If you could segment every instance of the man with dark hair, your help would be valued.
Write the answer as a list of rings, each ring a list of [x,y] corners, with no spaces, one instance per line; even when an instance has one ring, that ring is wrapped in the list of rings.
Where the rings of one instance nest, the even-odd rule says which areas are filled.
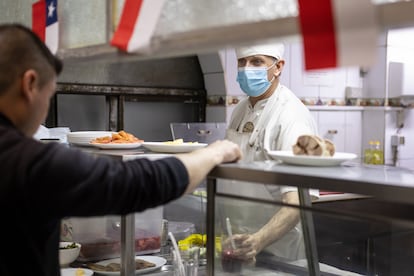
[[[43,144],[31,138],[46,117],[50,99],[55,93],[56,79],[62,67],[61,63],[30,30],[20,25],[0,25],[0,210],[4,222],[0,230],[0,234],[3,239],[0,254],[0,275],[59,275],[58,249],[60,219],[69,216],[97,216],[111,214],[124,215],[164,204],[181,196],[186,192],[191,192],[213,167],[224,162],[234,162],[242,157],[237,145],[228,141],[218,141],[204,148],[188,153],[153,161],[144,158],[123,162],[108,158],[96,158],[75,149],[70,149],[55,143]],[[24,264],[16,267],[16,263]]]
[[[12,82],[16,78],[25,71],[30,68],[35,69],[43,74],[40,75],[40,85],[44,85],[47,80],[52,78],[53,74],[60,74],[62,67],[62,62],[50,52],[46,46],[33,32],[21,25],[4,25],[0,27],[0,33],[4,42],[0,46],[0,50],[4,55],[0,57],[0,64],[5,66],[0,67],[0,92],[5,91]]]

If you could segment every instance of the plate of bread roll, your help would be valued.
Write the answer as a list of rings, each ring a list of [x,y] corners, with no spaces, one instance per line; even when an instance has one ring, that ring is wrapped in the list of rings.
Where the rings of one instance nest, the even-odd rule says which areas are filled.
[[[328,139],[323,139],[316,135],[302,135],[297,138],[296,143],[292,146],[292,150],[288,151],[269,151],[268,153],[272,158],[283,162],[289,164],[307,166],[338,166],[342,163],[357,158],[357,155],[353,153],[336,152],[334,143]]]

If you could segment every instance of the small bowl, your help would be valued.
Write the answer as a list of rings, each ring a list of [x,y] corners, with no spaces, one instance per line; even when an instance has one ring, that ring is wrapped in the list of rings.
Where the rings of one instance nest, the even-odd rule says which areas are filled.
[[[75,243],[77,247],[71,248],[64,248],[72,244],[74,243],[72,242],[60,242],[59,245],[59,262],[61,267],[66,267],[71,263],[75,261],[79,255],[81,247],[81,244],[77,243]]]

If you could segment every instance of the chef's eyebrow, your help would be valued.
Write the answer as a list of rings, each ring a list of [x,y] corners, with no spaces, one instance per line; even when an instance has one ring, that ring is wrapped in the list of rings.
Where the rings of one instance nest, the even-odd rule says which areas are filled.
[[[255,55],[251,56],[245,57],[238,59],[238,63],[239,67],[241,64],[242,66],[246,64],[247,62],[247,60],[255,62],[256,61],[260,61],[264,63],[266,62],[265,56],[266,58],[267,56],[265,55]]]

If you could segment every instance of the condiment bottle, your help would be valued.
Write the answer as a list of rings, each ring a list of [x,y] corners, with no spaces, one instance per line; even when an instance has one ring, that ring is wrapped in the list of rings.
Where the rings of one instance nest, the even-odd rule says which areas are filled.
[[[381,145],[379,141],[375,141],[374,144],[374,149],[372,153],[372,164],[380,165],[384,164],[384,156],[382,148],[381,150]]]
[[[370,140],[368,144],[369,145],[368,148],[365,149],[364,154],[364,163],[367,164],[371,164],[373,163],[372,159],[373,157],[374,145],[374,141]]]

